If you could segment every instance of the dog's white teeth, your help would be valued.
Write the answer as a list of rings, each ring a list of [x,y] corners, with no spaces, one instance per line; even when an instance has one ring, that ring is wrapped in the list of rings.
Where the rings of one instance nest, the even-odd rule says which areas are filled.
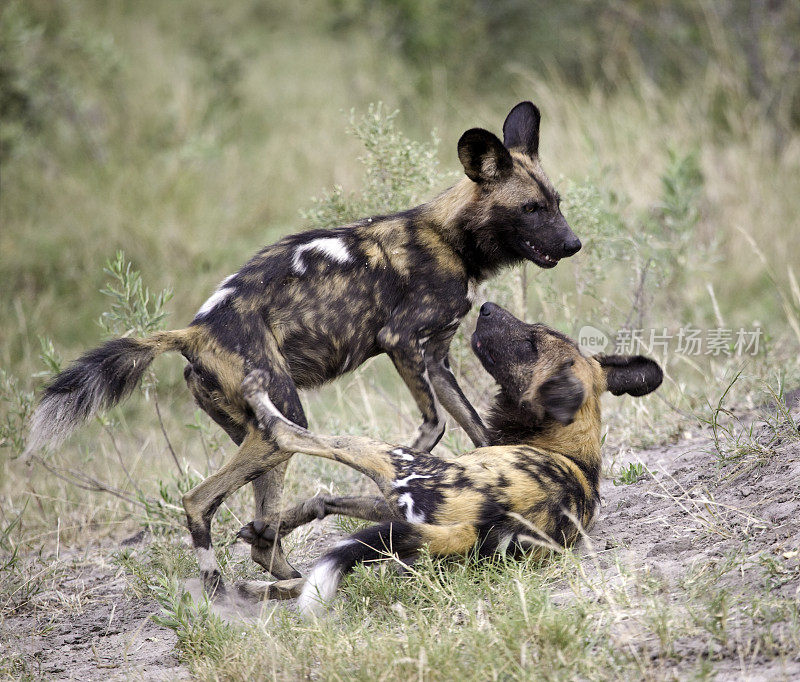
[[[554,263],[558,260],[544,253],[536,247],[529,241],[525,240],[525,244],[538,256],[542,258],[546,263]]]

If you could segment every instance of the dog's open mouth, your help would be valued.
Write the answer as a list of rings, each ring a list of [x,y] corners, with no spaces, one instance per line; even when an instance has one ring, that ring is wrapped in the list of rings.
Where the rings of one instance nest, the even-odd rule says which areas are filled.
[[[471,343],[473,350],[480,360],[492,365],[495,364],[495,360],[482,344],[477,331],[472,334]]]
[[[520,240],[521,247],[526,257],[540,267],[546,269],[554,267],[558,264],[559,259],[547,254],[528,240]]]

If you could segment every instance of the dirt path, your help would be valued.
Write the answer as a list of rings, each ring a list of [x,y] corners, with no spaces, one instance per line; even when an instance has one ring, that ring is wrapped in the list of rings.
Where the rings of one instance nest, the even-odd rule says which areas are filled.
[[[658,582],[661,592],[674,596],[676,613],[689,606],[678,603],[693,585],[701,590],[703,577],[713,574],[731,595],[764,593],[765,570],[776,565],[773,593],[800,600],[800,555],[800,445],[775,443],[771,455],[756,464],[720,466],[707,434],[675,444],[632,453],[618,458],[618,463],[639,462],[651,473],[638,482],[618,486],[608,479],[602,483],[603,509],[588,543],[580,550],[587,579],[600,587],[624,580],[626,575],[645,575]],[[26,672],[49,679],[111,680],[122,679],[172,680],[189,678],[174,653],[175,635],[149,619],[159,608],[153,601],[134,598],[124,572],[109,561],[110,547],[87,549],[83,555],[71,558],[67,569],[54,578],[51,588],[36,596],[36,609],[6,619],[0,632],[6,674]],[[680,675],[682,662],[712,655],[718,679],[800,679],[800,654],[789,660],[766,656],[760,639],[745,628],[734,628],[724,645],[696,635],[676,642],[675,666],[664,668],[664,676]],[[634,642],[664,664],[658,641],[648,641],[637,621],[621,612],[618,633],[621,647]],[[234,599],[217,607],[220,614],[234,621],[258,618],[259,607]],[[329,519],[312,531],[310,556],[316,556],[334,540]],[[199,593],[199,584],[189,581],[189,591]],[[309,561],[297,561],[302,570]]]

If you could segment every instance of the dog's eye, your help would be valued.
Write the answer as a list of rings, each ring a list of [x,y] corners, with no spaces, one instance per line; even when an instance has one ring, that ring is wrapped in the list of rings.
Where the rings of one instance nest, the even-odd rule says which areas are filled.
[[[528,213],[533,213],[539,211],[544,207],[538,202],[528,202],[522,206],[523,212]]]

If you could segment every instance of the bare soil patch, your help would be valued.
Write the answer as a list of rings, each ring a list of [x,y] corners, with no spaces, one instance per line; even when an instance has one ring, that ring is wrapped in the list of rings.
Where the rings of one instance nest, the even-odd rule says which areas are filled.
[[[582,547],[587,573],[601,576],[612,573],[612,563],[622,560],[623,572],[653,577],[678,613],[712,622],[716,614],[702,611],[707,606],[684,603],[693,583],[701,591],[704,580],[730,599],[720,606],[719,619],[732,614],[734,610],[746,611],[752,597],[778,596],[800,602],[800,446],[795,442],[775,449],[767,459],[721,465],[712,440],[703,434],[691,440],[628,454],[621,463],[642,463],[651,474],[635,484],[617,486],[605,479],[601,488],[604,506],[591,534],[591,542]],[[730,630],[717,636],[693,636],[673,642],[674,660],[664,670],[665,677],[679,676],[688,662],[708,657],[719,680],[779,680],[800,679],[800,650],[789,657],[773,655],[768,642],[797,638],[797,623],[779,622],[770,623],[769,615],[729,619]],[[663,648],[657,641],[636,643],[664,664]],[[636,637],[637,627],[621,628],[620,641]]]
[[[174,651],[176,637],[172,631],[155,624],[149,617],[160,609],[153,600],[132,598],[128,579],[122,570],[109,561],[112,547],[89,547],[83,555],[59,559],[60,566],[49,587],[34,597],[31,604],[21,612],[5,619],[0,626],[0,643],[6,674],[13,677],[27,677],[57,680],[173,680],[188,679],[188,673],[182,668]]]

